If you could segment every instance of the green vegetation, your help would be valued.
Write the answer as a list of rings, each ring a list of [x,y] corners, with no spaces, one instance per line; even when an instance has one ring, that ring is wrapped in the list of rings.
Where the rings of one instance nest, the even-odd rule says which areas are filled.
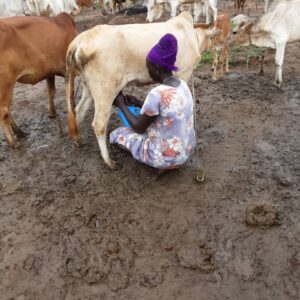
[[[204,64],[207,63],[211,64],[213,60],[212,56],[211,51],[207,50],[209,51],[205,51],[202,55],[201,59],[200,64]]]
[[[101,8],[100,1],[95,1],[95,5],[96,9],[100,10],[99,9]]]
[[[235,64],[242,60],[243,61],[244,59],[247,65],[248,63],[251,58],[255,58],[260,59],[263,54],[264,54],[265,50],[264,48],[259,48],[254,46],[250,46],[248,47],[235,47],[231,48],[230,63],[231,64]],[[202,54],[202,59],[201,57],[200,65],[205,63],[212,64],[213,58],[210,49]]]

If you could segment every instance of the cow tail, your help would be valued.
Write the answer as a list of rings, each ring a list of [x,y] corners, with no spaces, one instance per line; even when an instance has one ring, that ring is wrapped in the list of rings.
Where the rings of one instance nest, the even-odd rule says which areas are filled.
[[[68,113],[68,128],[70,137],[74,140],[76,144],[78,143],[80,138],[79,133],[79,132],[76,120],[75,104],[74,89],[74,81],[76,74],[76,66],[75,55],[77,48],[76,44],[71,44],[67,52],[66,63],[66,97]]]

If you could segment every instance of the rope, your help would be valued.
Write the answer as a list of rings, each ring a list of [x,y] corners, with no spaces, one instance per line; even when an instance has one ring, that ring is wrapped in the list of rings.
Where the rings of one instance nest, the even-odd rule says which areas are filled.
[[[193,110],[194,118],[194,126],[196,141],[196,152],[197,164],[198,172],[196,175],[196,180],[199,182],[203,182],[204,180],[204,172],[202,168],[202,162],[200,158],[198,142],[197,126],[197,122],[196,115],[197,115],[196,106],[195,89],[194,84],[194,75],[192,72],[192,94],[194,106]],[[201,107],[200,109],[202,109]]]

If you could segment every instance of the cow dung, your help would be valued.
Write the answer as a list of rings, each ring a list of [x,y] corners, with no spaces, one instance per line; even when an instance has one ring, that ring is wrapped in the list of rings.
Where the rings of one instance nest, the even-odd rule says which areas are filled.
[[[255,203],[257,204],[251,204],[246,210],[246,217],[245,221],[247,225],[252,226],[268,226],[279,225],[281,224],[281,220],[280,213],[278,207],[275,206],[270,204],[264,203],[259,203],[261,204]]]

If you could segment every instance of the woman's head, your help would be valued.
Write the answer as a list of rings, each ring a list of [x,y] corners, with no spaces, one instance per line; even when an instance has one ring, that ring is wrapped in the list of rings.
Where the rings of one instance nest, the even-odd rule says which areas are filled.
[[[168,33],[162,37],[159,41],[149,52],[146,59],[146,63],[149,74],[152,79],[156,81],[160,81],[162,75],[168,73],[172,74],[172,71],[176,71],[179,69],[175,66],[177,51],[178,49],[176,36]]]

